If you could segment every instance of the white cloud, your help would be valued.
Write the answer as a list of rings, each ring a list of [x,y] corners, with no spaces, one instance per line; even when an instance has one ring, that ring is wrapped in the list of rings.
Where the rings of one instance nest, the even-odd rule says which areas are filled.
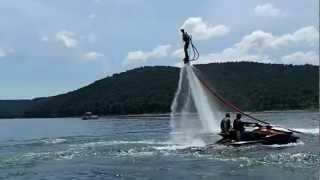
[[[184,22],[181,28],[185,29],[186,31],[192,35],[194,39],[203,40],[218,37],[227,35],[230,31],[229,28],[223,25],[219,25],[215,26],[209,25],[207,22],[203,21],[201,17],[190,17]]]
[[[317,46],[319,43],[319,30],[312,26],[309,26],[302,28],[296,31],[293,35],[293,36],[296,40],[298,43],[303,42],[307,43],[311,46]]]
[[[266,3],[266,4],[256,6],[254,10],[254,12],[258,15],[265,16],[274,17],[278,17],[280,14],[280,10],[273,6],[274,5],[270,3]]]
[[[12,48],[0,48],[0,58],[3,58],[8,56],[9,55],[14,53],[16,51]]]
[[[84,54],[83,53],[83,57],[82,55],[83,59],[92,60],[96,59],[100,57],[104,57],[104,54],[97,52],[91,51],[93,52],[88,52]]]
[[[234,62],[245,61],[260,62],[269,63],[273,61],[267,55],[259,54],[252,54],[245,52],[237,50],[237,49],[228,48],[219,53],[213,53],[202,55],[200,56],[199,60],[194,63],[201,64],[205,63],[222,62]]]
[[[290,64],[306,64],[319,65],[319,54],[318,54],[313,51],[306,52],[306,53],[300,51],[282,57],[281,59],[283,63]]]
[[[150,58],[162,58],[167,56],[168,54],[169,49],[170,51],[171,45],[160,45],[158,46],[155,48],[154,47],[153,51],[148,55],[152,57]]]
[[[96,18],[96,14],[94,13],[91,14],[87,17],[90,19],[95,19]]]
[[[220,52],[214,53],[204,54],[200,54],[200,56],[198,60],[193,62],[196,64],[201,64],[219,62],[230,62],[245,61],[264,62],[271,62],[270,58],[266,55],[256,54],[251,54],[245,51],[239,49],[233,48],[227,48]],[[174,51],[173,51],[171,55],[178,58],[182,60],[184,56],[184,54],[183,49],[178,49]],[[180,62],[176,64],[174,65],[180,67],[181,67],[182,64]]]
[[[270,49],[276,49],[287,48],[297,46],[302,46],[315,47],[319,42],[319,32],[316,28],[312,26],[308,26],[300,29],[295,32],[291,34],[285,34],[281,36],[275,36],[270,33],[267,33],[263,31],[259,30],[255,31],[250,34],[246,36],[238,43],[233,47],[247,51],[252,50],[257,51],[259,52]]]
[[[220,52],[205,54],[200,55],[199,59],[196,63],[210,63],[215,62],[238,61],[251,61],[269,63],[284,63],[303,64],[307,63],[312,64],[318,64],[319,55],[316,54],[316,48],[319,42],[319,33],[317,29],[311,26],[310,26],[299,29],[293,33],[285,34],[280,36],[276,36],[270,33],[265,32],[260,30],[255,31],[245,36],[237,43],[230,47],[225,49]],[[289,52],[293,50],[298,47],[302,47],[306,49],[310,49],[310,51],[306,53],[301,52],[297,52],[284,56],[282,52]],[[184,56],[182,49],[178,49],[171,54],[176,57],[183,58]]]
[[[269,47],[272,43],[274,39],[273,35],[269,33],[264,32],[259,30],[257,30],[248,35],[244,36],[240,42],[235,44],[234,47],[235,48],[247,51],[250,50],[255,50],[260,51]]]
[[[75,33],[74,33],[70,31],[64,31],[66,30],[58,32],[56,34],[56,40],[59,42],[63,43],[64,46],[68,48],[72,48],[77,46],[78,45],[78,41],[75,37]]]
[[[45,41],[45,42],[49,41],[49,37],[47,36],[42,36],[41,39],[41,41]]]
[[[0,58],[4,58],[3,57],[7,56],[7,54],[4,50],[0,48]]]
[[[184,51],[181,47],[180,49],[178,49],[174,51],[173,51],[171,55],[174,57],[176,57],[180,59],[183,59],[184,57]]]
[[[127,56],[124,62],[124,64],[138,64],[145,63],[147,60],[152,59],[159,59],[168,56],[169,50],[171,49],[171,45],[159,45],[156,47],[151,51],[140,51],[142,50],[128,52]]]
[[[131,51],[133,52],[129,52],[126,59],[126,63],[129,64],[136,64],[145,62],[148,56],[147,53],[146,53],[142,51]]]

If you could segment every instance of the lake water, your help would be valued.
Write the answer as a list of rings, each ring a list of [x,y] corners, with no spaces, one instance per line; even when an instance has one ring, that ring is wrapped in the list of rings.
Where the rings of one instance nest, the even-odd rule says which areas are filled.
[[[292,180],[319,179],[320,171],[319,114],[307,112],[281,112],[269,113],[258,113],[257,117],[268,120],[274,124],[292,128],[302,131],[299,142],[294,144],[265,146],[266,145],[254,145],[242,147],[228,147],[220,145],[214,145],[209,148],[203,147],[189,147],[172,144],[170,140],[170,121],[168,116],[120,117],[107,117],[96,120],[86,121],[76,118],[36,119],[0,119],[0,179],[28,180],[47,179],[53,180],[76,179],[164,179],[213,179],[222,180],[226,179],[243,180],[255,179],[264,180],[288,179]],[[207,139],[213,143],[220,138],[216,134],[210,134]]]

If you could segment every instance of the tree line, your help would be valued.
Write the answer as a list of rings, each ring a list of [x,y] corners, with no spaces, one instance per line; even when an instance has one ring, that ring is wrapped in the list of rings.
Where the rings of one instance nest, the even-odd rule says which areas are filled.
[[[170,112],[170,106],[176,90],[179,77],[179,68],[166,66],[156,66],[152,67],[141,67],[121,73],[113,75],[97,81],[89,85],[74,91],[59,95],[45,98],[38,98],[31,100],[0,101],[0,117],[60,117],[79,116],[88,111],[101,115],[135,114],[152,113],[166,113]],[[299,65],[267,64],[248,62],[230,62],[226,63],[217,63],[196,65],[206,79],[216,90],[220,94],[231,102],[244,110],[254,111],[269,110],[317,109],[319,100],[319,70],[317,66],[307,65]]]

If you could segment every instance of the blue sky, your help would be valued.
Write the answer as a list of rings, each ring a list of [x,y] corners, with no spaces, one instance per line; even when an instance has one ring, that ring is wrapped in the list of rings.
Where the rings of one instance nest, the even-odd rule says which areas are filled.
[[[21,99],[55,95],[79,88],[101,78],[136,67],[151,65],[162,65],[179,66],[182,56],[179,28],[184,27],[192,35],[193,39],[201,54],[199,63],[235,61],[253,61],[269,63],[302,64],[319,64],[319,0],[248,0],[244,1],[224,0],[181,1],[157,0],[46,0],[0,0],[0,99]]]

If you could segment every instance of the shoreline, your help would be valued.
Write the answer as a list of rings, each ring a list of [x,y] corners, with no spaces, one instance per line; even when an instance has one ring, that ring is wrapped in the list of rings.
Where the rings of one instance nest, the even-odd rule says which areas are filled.
[[[170,117],[170,113],[147,113],[145,114],[136,114],[118,115],[101,115],[100,118],[107,117],[129,118],[134,118],[138,117],[142,118],[153,117],[163,118],[166,117]],[[308,110],[275,110],[257,111],[245,111],[246,113],[253,114],[274,113],[283,113],[287,112],[292,113],[320,113],[320,111],[315,109],[310,110],[306,109]],[[0,118],[0,120],[7,119],[49,119],[68,118],[81,118],[81,116],[67,116],[63,117],[22,117],[4,118]],[[190,113],[190,115],[194,115],[197,113]],[[235,112],[229,112],[232,113],[237,113]]]

